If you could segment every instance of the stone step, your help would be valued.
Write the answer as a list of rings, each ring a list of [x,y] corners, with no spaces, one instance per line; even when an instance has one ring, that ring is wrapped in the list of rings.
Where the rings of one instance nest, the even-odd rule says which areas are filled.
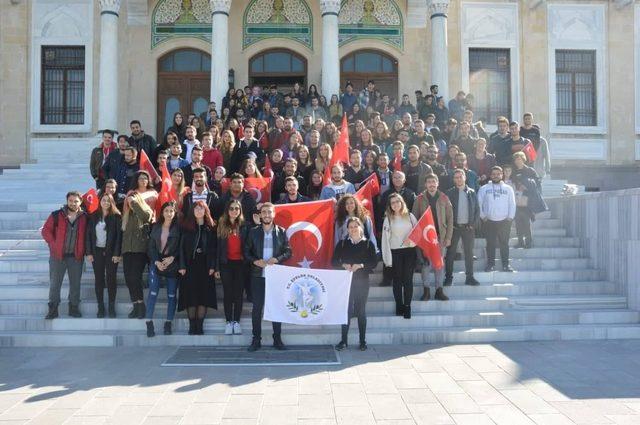
[[[517,272],[540,270],[556,270],[579,269],[585,269],[589,268],[591,260],[587,258],[563,259],[543,258],[545,259],[519,259],[511,259],[511,265]],[[44,272],[49,270],[48,260],[40,259],[31,259],[22,261],[13,259],[10,255],[0,256],[0,272]],[[483,272],[486,266],[485,258],[474,261],[473,267],[474,273]],[[454,262],[454,272],[461,272],[465,271],[464,261],[460,260]],[[92,264],[86,262],[85,267],[85,272],[92,274],[93,270]],[[497,268],[499,269],[499,263]]]
[[[532,296],[559,295],[611,295],[619,292],[616,283],[601,281],[583,281],[581,282],[531,282],[483,284],[473,287],[462,284],[455,285],[445,288],[445,292],[452,298]],[[0,285],[0,300],[47,300],[49,292],[49,283],[44,281],[36,284],[6,284]],[[393,296],[391,287],[372,284],[368,295],[372,298],[383,298],[391,300]],[[87,279],[81,285],[81,299],[90,301],[95,299],[94,283]],[[128,304],[129,300],[129,293],[127,287],[122,283],[124,279],[119,279],[116,301]],[[423,294],[422,284],[419,282],[414,285],[415,299]],[[68,285],[64,284],[61,291],[61,299],[68,299]],[[216,286],[218,299],[222,300],[223,292],[222,285],[218,282]],[[165,289],[161,287],[158,300],[164,302],[167,298]]]
[[[369,330],[401,328],[405,329],[463,327],[520,326],[529,324],[542,325],[602,324],[628,324],[639,323],[640,312],[620,309],[562,310],[511,311],[489,313],[482,311],[470,311],[446,313],[414,313],[409,321],[401,317],[390,315],[368,314],[367,325]],[[78,319],[62,317],[54,320],[45,320],[40,317],[8,316],[0,316],[0,332],[7,331],[12,332],[51,331],[106,332],[142,332],[146,330],[145,321],[123,317],[112,319],[100,319],[85,317]],[[215,312],[216,317],[207,317],[204,328],[208,334],[224,334],[225,319]],[[178,334],[186,334],[189,326],[188,319],[184,316],[179,316],[173,320],[173,331]],[[246,332],[251,331],[251,318],[248,310],[239,323]],[[155,322],[159,328],[164,320],[164,311],[156,310]],[[324,326],[308,326],[309,330],[334,330],[336,325],[326,325]],[[297,330],[299,326],[283,323],[283,329],[287,332]],[[263,322],[263,328],[269,327],[269,322]]]
[[[640,325],[622,324],[551,325],[539,325],[484,327],[473,328],[463,327],[408,329],[369,329],[367,333],[367,344],[432,344],[485,343],[515,341],[601,340],[614,339],[640,339]],[[160,331],[155,338],[147,338],[145,332],[97,332],[61,331],[0,332],[0,347],[68,347],[161,346],[248,346],[251,340],[250,331],[246,328],[244,334],[231,336],[216,334],[208,334],[201,336],[178,334],[166,336]],[[340,331],[337,325],[333,331],[312,330],[299,327],[282,334],[286,345],[318,345],[335,344],[339,339]],[[263,343],[265,347],[271,346],[270,328],[263,328]],[[357,347],[358,335],[354,329],[349,335],[349,342],[352,347]]]
[[[62,204],[64,200],[57,200],[47,202],[41,202],[23,201],[19,202],[14,200],[14,201],[9,202],[5,200],[0,200],[0,211],[7,212],[29,212],[33,211],[38,212],[40,211],[49,213],[59,208]]]
[[[4,240],[0,239],[0,253],[4,251],[4,256],[19,259],[25,259],[33,258],[48,259],[49,251],[46,243],[42,240],[26,240],[12,239]],[[519,258],[553,258],[557,259],[564,258],[584,258],[584,251],[580,248],[569,247],[563,248],[534,248],[528,249],[514,249],[510,250],[510,257],[514,259]],[[480,258],[486,258],[486,249],[478,247],[474,248],[474,255]]]
[[[445,288],[447,295],[453,299],[459,298],[514,297],[570,296],[579,296],[614,295],[620,293],[616,283],[600,281],[582,281],[580,282],[535,282],[486,284],[473,287],[462,285],[455,285]],[[49,285],[44,283],[37,285],[18,285],[22,288],[14,288],[9,289],[15,296],[4,300],[0,306],[0,314],[33,314],[40,315],[45,313]],[[93,283],[85,282],[81,287],[81,296],[83,309],[87,309],[88,314],[94,314],[97,310]],[[372,285],[369,290],[370,299],[393,300],[393,292],[391,287]],[[130,307],[129,292],[125,285],[120,284],[117,289],[116,302],[122,306],[123,312]],[[416,284],[414,288],[414,298],[418,299],[422,296],[423,288],[421,284]],[[158,297],[158,303],[167,303],[166,289],[161,288]],[[224,293],[220,284],[216,285],[218,300],[222,301]],[[68,298],[68,289],[65,285],[61,293],[63,301]],[[145,289],[145,297],[148,297],[148,289]]]

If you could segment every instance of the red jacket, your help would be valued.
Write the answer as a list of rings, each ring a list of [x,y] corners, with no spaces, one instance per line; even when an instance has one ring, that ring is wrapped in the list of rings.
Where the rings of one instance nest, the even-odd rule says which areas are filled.
[[[64,244],[68,223],[64,209],[60,209],[52,213],[46,221],[41,231],[42,236],[49,246],[51,256],[58,260],[64,259]],[[85,239],[87,223],[87,215],[82,211],[77,218],[78,222],[77,236],[74,255],[77,260],[81,260],[85,254]]]
[[[223,157],[221,152],[217,148],[213,148],[209,150],[203,150],[203,157],[202,162],[206,165],[211,169],[212,173],[215,173],[215,169],[219,166],[223,166]],[[213,175],[210,177],[213,178]]]

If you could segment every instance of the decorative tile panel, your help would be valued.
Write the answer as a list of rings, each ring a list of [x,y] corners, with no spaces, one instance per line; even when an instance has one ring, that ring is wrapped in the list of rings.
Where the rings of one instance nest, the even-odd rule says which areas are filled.
[[[403,22],[402,13],[394,0],[344,0],[339,15],[339,41],[341,45],[360,39],[376,39],[391,45],[399,50],[403,50]]]
[[[151,44],[152,48],[169,39],[179,37],[192,37],[202,39],[211,43],[212,30],[211,23],[211,10],[208,0],[160,0],[157,4],[153,12],[152,19],[152,39]]]
[[[313,50],[313,23],[311,11],[306,2],[302,0],[252,0],[246,8],[243,19],[243,49],[261,40],[269,38],[282,38],[294,40]]]

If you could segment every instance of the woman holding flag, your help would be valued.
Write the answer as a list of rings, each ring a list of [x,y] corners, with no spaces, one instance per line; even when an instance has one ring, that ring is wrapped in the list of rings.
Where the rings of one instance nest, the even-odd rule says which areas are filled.
[[[414,215],[410,213],[403,198],[398,193],[390,194],[385,214],[382,235],[382,256],[385,267],[392,267],[393,283],[393,292],[396,305],[396,316],[402,316],[406,319],[411,319],[411,302],[413,294],[413,276],[416,264],[416,255],[415,244],[407,238],[417,222]]]
[[[348,237],[340,241],[335,248],[332,263],[334,267],[353,272],[349,297],[348,321],[357,316],[359,333],[359,347],[361,351],[367,350],[366,337],[366,306],[369,290],[369,274],[377,266],[376,246],[374,242],[366,238],[364,234],[365,228],[360,218],[356,216],[351,216],[346,219],[346,226],[348,230]],[[340,351],[348,347],[348,338],[349,322],[341,326],[342,338],[335,348]]]

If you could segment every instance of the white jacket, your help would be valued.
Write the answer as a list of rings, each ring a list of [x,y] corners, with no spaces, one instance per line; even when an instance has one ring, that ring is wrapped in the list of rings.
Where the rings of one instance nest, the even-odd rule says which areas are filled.
[[[498,185],[490,182],[480,188],[478,195],[478,199],[480,207],[480,218],[484,220],[497,221],[501,221],[507,219],[514,220],[516,209],[515,197],[513,188],[502,181]]]
[[[383,225],[382,234],[381,244],[382,256],[383,262],[386,267],[392,267],[392,256],[390,244],[391,232],[391,227],[389,219],[385,217]],[[417,246],[411,241],[407,238],[403,244],[402,248],[408,248]],[[409,213],[409,217],[412,227],[415,227],[418,221],[412,213]],[[409,234],[405,235],[408,236]]]

